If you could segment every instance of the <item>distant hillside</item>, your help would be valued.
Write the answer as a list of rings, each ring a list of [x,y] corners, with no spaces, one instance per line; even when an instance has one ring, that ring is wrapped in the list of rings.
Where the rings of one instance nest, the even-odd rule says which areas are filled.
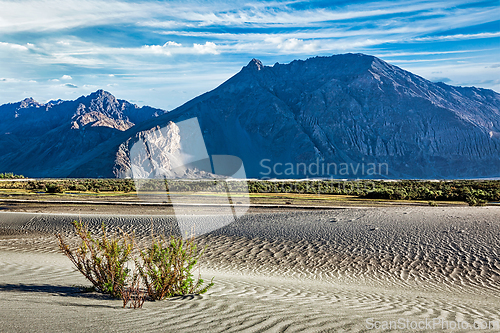
[[[67,175],[67,171],[62,167],[69,162],[71,170],[71,162],[79,159],[81,155],[92,150],[97,146],[113,137],[118,133],[126,130],[141,122],[164,113],[165,111],[149,107],[139,107],[126,101],[116,99],[113,95],[100,89],[88,96],[83,96],[74,101],[52,101],[42,105],[31,98],[15,103],[0,105],[0,173],[15,170],[15,173],[38,177],[61,177]]]

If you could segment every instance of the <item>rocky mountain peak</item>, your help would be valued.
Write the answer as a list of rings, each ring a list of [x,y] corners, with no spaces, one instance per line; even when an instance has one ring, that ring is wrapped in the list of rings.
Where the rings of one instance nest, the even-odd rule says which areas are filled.
[[[88,96],[91,101],[94,105],[99,105],[99,106],[107,104],[108,105],[115,105],[120,104],[116,97],[114,96],[110,93],[106,91],[102,90],[98,90]]]
[[[20,108],[38,107],[42,106],[44,105],[39,103],[31,97],[28,98],[26,98],[20,102],[19,107]]]
[[[77,111],[75,115],[80,115],[88,113],[99,113],[111,118],[118,119],[124,119],[123,111],[129,103],[117,99],[110,93],[106,91],[102,90],[97,90],[97,91],[87,96],[83,96],[76,100],[79,104]]]
[[[64,102],[64,100],[60,99],[56,99],[58,100],[52,100],[46,103],[46,105],[48,105],[53,106]]]
[[[114,96],[110,93],[102,89],[100,89],[92,93],[87,97],[89,97],[93,99],[96,99],[110,97],[114,98]]]
[[[261,61],[255,58],[253,58],[248,64],[246,67],[247,68],[255,70],[260,71],[264,66]]]
[[[139,107],[124,100],[118,99],[109,92],[100,89],[87,96],[83,96],[74,101],[76,108],[72,116],[72,128],[77,129],[90,126],[104,127],[108,127],[124,131],[138,123],[164,113],[164,110],[155,109],[148,107]]]

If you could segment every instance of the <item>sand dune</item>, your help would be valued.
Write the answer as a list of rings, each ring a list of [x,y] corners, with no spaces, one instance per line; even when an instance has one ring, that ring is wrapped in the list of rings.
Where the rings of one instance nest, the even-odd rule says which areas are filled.
[[[54,214],[0,213],[0,315],[1,331],[74,331],[84,329],[98,331],[176,331],[241,332],[318,331],[345,332],[370,331],[385,321],[399,323],[399,331],[409,329],[412,322],[431,321],[433,326],[421,330],[432,332],[441,330],[442,325],[489,324],[492,332],[500,329],[500,207],[460,208],[422,207],[387,207],[381,208],[316,211],[282,211],[248,214],[230,225],[198,238],[200,245],[208,247],[200,272],[205,279],[215,276],[216,285],[207,294],[145,304],[142,310],[122,310],[120,300],[112,300],[94,293],[79,293],[75,285],[89,285],[72,267],[70,263],[57,249],[53,232],[71,233],[71,220],[79,218],[97,232],[102,222],[135,233],[140,240],[147,241],[153,224],[155,230],[178,233],[173,216],[115,215],[99,215],[83,214],[73,216]],[[452,331],[472,331],[470,327]]]

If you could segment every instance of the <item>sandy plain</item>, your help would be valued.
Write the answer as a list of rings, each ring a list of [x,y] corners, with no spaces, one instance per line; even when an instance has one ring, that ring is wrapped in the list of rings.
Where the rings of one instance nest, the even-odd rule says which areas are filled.
[[[214,277],[215,286],[206,294],[179,298],[158,302],[146,302],[142,310],[122,309],[122,302],[96,293],[81,292],[80,286],[90,286],[58,249],[54,233],[61,232],[71,237],[71,220],[80,219],[97,231],[102,223],[134,232],[139,240],[147,241],[153,225],[155,232],[178,232],[172,211],[125,207],[106,206],[105,211],[93,210],[91,205],[81,205],[59,211],[52,206],[39,205],[34,209],[5,204],[0,212],[0,332],[60,332],[83,331],[113,332],[148,331],[183,332],[385,332],[415,331],[442,332],[500,331],[500,207],[442,207],[404,206],[325,209],[251,209],[235,222],[197,238],[200,246],[208,246],[200,268],[201,276],[207,280]],[[216,209],[201,217],[209,219]]]

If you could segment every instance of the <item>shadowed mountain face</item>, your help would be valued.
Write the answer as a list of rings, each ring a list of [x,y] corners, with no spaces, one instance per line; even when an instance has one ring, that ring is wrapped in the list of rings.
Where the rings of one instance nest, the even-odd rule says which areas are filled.
[[[360,54],[346,54],[265,66],[255,58],[237,74],[217,88],[194,99],[174,110],[154,118],[149,114],[146,120],[124,132],[120,131],[141,120],[115,108],[107,109],[103,102],[98,116],[89,112],[91,103],[79,112],[73,110],[65,124],[70,127],[63,133],[99,128],[112,133],[100,136],[94,143],[95,149],[82,149],[80,156],[70,155],[71,160],[63,160],[59,171],[47,163],[42,175],[87,177],[124,175],[130,164],[127,157],[131,145],[152,128],[162,128],[173,123],[197,116],[209,155],[235,155],[242,159],[248,177],[304,178],[310,177],[359,178],[467,178],[500,176],[500,94],[490,90],[449,86],[442,83],[433,83],[374,57]],[[8,168],[4,158],[0,163],[1,169],[33,176],[40,175],[35,167],[18,164],[9,164],[20,168]],[[37,106],[35,101],[25,100],[27,114],[39,115],[49,106]],[[40,156],[62,142],[55,140],[39,149],[39,141],[34,141],[33,147]],[[2,123],[0,133],[13,131],[14,125],[8,126]],[[5,119],[4,111],[5,106],[1,106],[0,115]],[[1,140],[15,140],[3,134]],[[20,118],[23,109],[17,106]],[[11,152],[13,158],[20,153]]]
[[[41,104],[30,98],[17,103],[7,104],[0,106],[0,167],[1,171],[14,170],[19,173],[37,177],[61,177],[66,175],[67,171],[60,169],[62,165],[78,161],[81,155],[90,151],[100,144],[107,141],[117,134],[130,128],[139,122],[164,113],[164,111],[148,107],[139,107],[122,100],[117,99],[107,92],[100,90],[88,96],[83,96],[74,101],[52,101],[45,104]]]
[[[239,156],[243,161],[248,177],[304,178],[310,177],[361,178],[433,178],[500,177],[500,95],[491,90],[455,87],[428,81],[374,57],[358,54],[347,54],[329,57],[320,57],[269,67],[254,59],[236,75],[214,90],[196,98],[175,110],[141,126],[136,131],[143,131],[155,126],[165,126],[168,122],[198,117],[209,154],[227,154]]]

